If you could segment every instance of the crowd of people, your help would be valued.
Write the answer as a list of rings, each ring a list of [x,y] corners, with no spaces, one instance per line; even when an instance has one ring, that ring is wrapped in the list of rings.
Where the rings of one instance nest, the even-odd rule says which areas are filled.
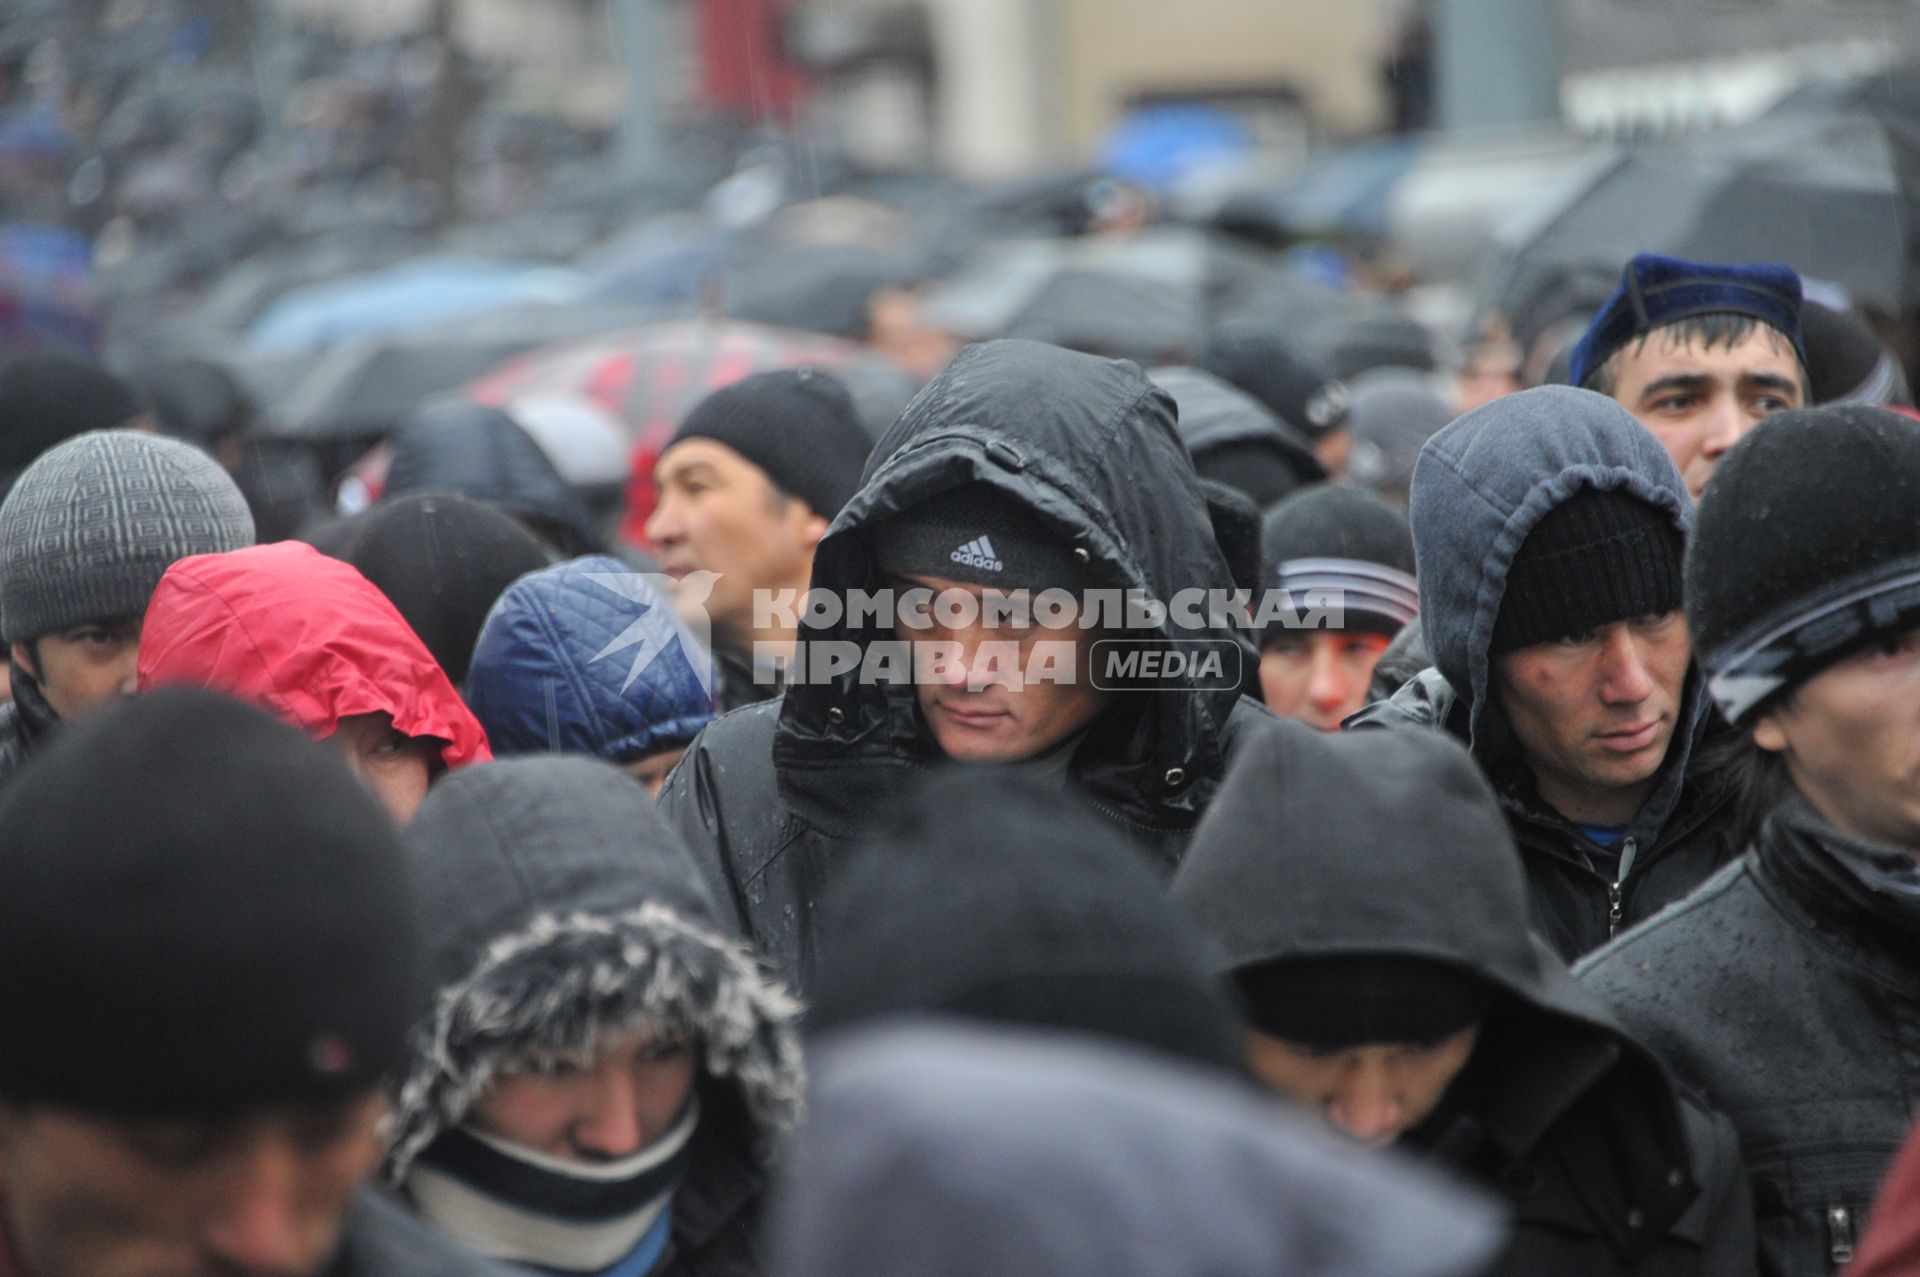
[[[1343,313],[1326,341],[1302,342],[1281,292],[1251,295],[1187,345],[1073,298],[1090,274],[1064,269],[985,341],[871,253],[814,245],[745,268],[733,304],[856,350],[843,364],[733,370],[642,445],[579,404],[428,398],[327,486],[318,460],[249,437],[240,381],[207,361],[125,378],[78,353],[0,353],[0,1035],[0,1277],[339,1277],[537,1272],[618,1277],[1150,1277],[1920,1274],[1920,826],[1920,423],[1896,356],[1866,324],[1812,301],[1792,268],[1634,256],[1605,301],[1559,320],[1504,380],[1436,378],[1431,336],[1407,315]]]

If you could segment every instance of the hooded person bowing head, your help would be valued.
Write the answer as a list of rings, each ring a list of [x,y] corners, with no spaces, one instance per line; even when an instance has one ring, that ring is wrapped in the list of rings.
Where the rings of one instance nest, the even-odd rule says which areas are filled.
[[[401,1078],[387,1165],[389,1177],[419,1216],[474,1251],[548,1272],[634,1277],[748,1277],[763,1271],[753,1236],[767,1157],[794,1117],[801,1088],[792,999],[762,975],[748,947],[721,929],[694,863],[632,779],[612,765],[575,756],[512,759],[466,770],[435,788],[406,832],[413,878],[423,901],[433,1004],[415,1028]]]

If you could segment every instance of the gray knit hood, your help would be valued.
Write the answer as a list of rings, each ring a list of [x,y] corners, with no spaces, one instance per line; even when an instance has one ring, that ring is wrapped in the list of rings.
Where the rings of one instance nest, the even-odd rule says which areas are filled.
[[[722,929],[693,859],[655,812],[640,784],[612,766],[579,756],[507,760],[463,769],[437,784],[405,833],[425,924],[433,1000],[412,1037],[388,1144],[387,1172],[396,1182],[436,1136],[460,1124],[500,1069],[522,1061],[589,1055],[601,1044],[642,1026],[698,1039],[707,1101],[726,1100],[745,1117],[763,1159],[796,1118],[803,1084],[795,1028],[798,1004],[761,972],[747,945]]]

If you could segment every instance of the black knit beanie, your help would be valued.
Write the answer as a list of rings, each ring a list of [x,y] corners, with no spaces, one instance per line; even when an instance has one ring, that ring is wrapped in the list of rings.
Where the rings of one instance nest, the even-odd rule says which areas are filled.
[[[478,635],[494,603],[518,577],[548,566],[551,560],[538,540],[508,516],[477,501],[451,493],[422,493],[379,504],[360,518],[345,558],[390,599],[456,686],[465,682]]]
[[[1262,553],[1266,586],[1286,590],[1300,608],[1308,590],[1338,590],[1343,601],[1342,628],[1394,635],[1418,613],[1418,599],[1412,538],[1406,516],[1382,498],[1366,490],[1345,485],[1323,484],[1302,490],[1270,510],[1262,523]],[[1262,636],[1263,642],[1279,633],[1277,628]]]
[[[1357,954],[1283,960],[1242,969],[1234,974],[1254,1029],[1283,1041],[1330,1050],[1373,1044],[1433,1044],[1481,1020],[1499,992],[1491,982],[1469,971],[1429,959],[1390,954]]]
[[[1701,498],[1685,569],[1688,620],[1696,654],[1708,674],[1708,689],[1728,721],[1748,721],[1778,694],[1878,639],[1920,625],[1920,424],[1880,407],[1834,405],[1779,413],[1764,420],[1722,459]]]
[[[674,435],[669,447],[690,438],[705,438],[727,446],[764,471],[779,489],[806,502],[815,513],[831,521],[857,490],[873,439],[860,423],[853,400],[841,382],[830,374],[812,369],[761,372],[714,392],[694,407]]]
[[[1510,566],[1490,649],[1495,655],[1581,634],[1593,628],[1636,617],[1670,612],[1682,606],[1683,537],[1666,512],[1621,490],[1581,489],[1542,518],[1528,534]]]
[[[0,804],[0,1069],[0,1097],[127,1118],[212,1117],[288,1103],[323,1103],[364,1094],[400,1056],[419,990],[417,931],[399,838],[381,807],[328,747],[248,706],[199,689],[168,689],[137,698],[74,726],[28,764]]]
[[[871,540],[876,560],[882,571],[899,576],[952,579],[1008,591],[1060,589],[1075,591],[1085,588],[1086,568],[1071,546],[1028,506],[986,483],[973,482],[948,490],[875,526]]]
[[[0,495],[16,475],[50,447],[82,433],[126,426],[143,408],[131,388],[119,378],[85,358],[57,353],[26,353],[0,359]]]

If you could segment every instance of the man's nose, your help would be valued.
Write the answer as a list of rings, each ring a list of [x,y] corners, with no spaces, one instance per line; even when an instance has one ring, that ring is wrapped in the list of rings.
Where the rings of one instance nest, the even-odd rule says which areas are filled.
[[[1644,700],[1653,693],[1654,684],[1647,664],[1644,643],[1627,624],[1621,623],[1608,628],[1602,656],[1601,696],[1611,704],[1631,704]]]
[[[1404,1106],[1388,1070],[1382,1064],[1371,1062],[1358,1065],[1344,1078],[1341,1086],[1327,1105],[1328,1117],[1341,1129],[1362,1141],[1373,1142],[1394,1134],[1403,1119]]]
[[[627,1069],[603,1068],[595,1076],[588,1106],[571,1131],[573,1143],[585,1153],[610,1160],[632,1156],[644,1147],[646,1136],[640,1110],[635,1080]]]

